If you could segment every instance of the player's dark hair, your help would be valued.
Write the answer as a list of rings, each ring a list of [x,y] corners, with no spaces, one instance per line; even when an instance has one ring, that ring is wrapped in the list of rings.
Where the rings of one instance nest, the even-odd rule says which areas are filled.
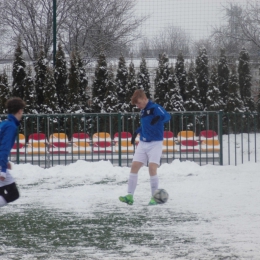
[[[5,108],[6,107],[9,114],[16,114],[20,109],[24,109],[26,105],[26,104],[21,98],[17,97],[13,97],[13,98],[8,99],[5,104]]]
[[[136,89],[131,99],[131,104],[134,105],[137,103],[138,99],[143,99],[147,98],[147,97],[144,91],[140,89],[137,90]]]

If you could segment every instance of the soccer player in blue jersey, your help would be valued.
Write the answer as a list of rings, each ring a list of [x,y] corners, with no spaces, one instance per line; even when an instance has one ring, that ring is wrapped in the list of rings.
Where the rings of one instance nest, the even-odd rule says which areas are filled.
[[[138,173],[141,167],[148,164],[149,168],[151,191],[152,197],[148,205],[155,205],[157,204],[153,197],[155,190],[158,189],[159,181],[157,173],[157,169],[160,164],[160,160],[162,153],[163,144],[163,140],[164,124],[170,120],[170,114],[166,112],[164,108],[153,102],[148,99],[147,98],[143,90],[136,90],[133,95],[131,99],[131,104],[136,105],[140,109],[141,125],[134,133],[131,142],[133,145],[138,134],[140,134],[140,141],[135,152],[128,181],[128,195],[119,197],[119,200],[130,205],[134,203],[133,197],[137,184],[138,177]]]
[[[0,125],[0,207],[4,206],[8,203],[12,202],[19,198],[19,193],[15,182],[8,169],[8,157],[13,146],[17,135],[17,129],[20,123],[23,114],[23,110],[25,107],[25,103],[22,99],[14,97],[6,101],[6,106],[8,113],[7,120],[4,120]]]

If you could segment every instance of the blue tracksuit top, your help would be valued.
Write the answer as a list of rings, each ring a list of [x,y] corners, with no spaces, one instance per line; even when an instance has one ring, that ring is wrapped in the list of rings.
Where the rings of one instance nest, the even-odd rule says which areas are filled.
[[[10,114],[9,114],[6,121],[5,119],[0,125],[0,164],[1,170],[2,172],[6,172],[8,160],[8,157],[13,146],[17,135],[17,129],[20,123],[19,122],[15,117],[14,115]]]
[[[149,101],[144,109],[140,111],[141,122],[141,126],[135,131],[140,134],[140,140],[146,142],[155,141],[159,141],[163,140],[164,124],[165,123],[169,121],[171,117],[169,113],[166,112],[164,108],[157,104],[149,100]],[[156,124],[152,125],[151,124],[152,119],[157,116],[161,116],[159,120]]]

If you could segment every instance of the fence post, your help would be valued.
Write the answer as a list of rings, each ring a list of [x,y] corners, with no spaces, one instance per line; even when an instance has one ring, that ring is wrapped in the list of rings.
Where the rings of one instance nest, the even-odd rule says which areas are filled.
[[[24,132],[25,140],[24,149],[26,149],[26,145],[27,135],[27,128],[26,119],[27,119],[29,118],[24,116],[23,118]],[[25,161],[26,163],[26,153],[24,154],[25,158],[24,157]]]
[[[109,131],[111,138],[112,136],[112,130],[111,117],[111,112],[109,115]]]
[[[20,158],[19,153],[20,149],[19,144],[19,129],[17,129],[17,140],[16,155],[16,161],[18,165],[20,162]]]
[[[121,115],[122,117],[121,113],[116,114],[118,115],[118,138],[119,136],[118,141],[118,165],[121,166],[122,166],[121,155]]]
[[[48,153],[47,154],[47,168],[50,168],[50,151],[49,153],[50,149],[50,143],[48,143],[47,148]],[[49,123],[50,119],[48,115],[47,118],[47,135],[49,139],[50,133],[50,121]],[[38,115],[37,118],[38,120]]]
[[[209,113],[207,113],[206,116],[206,130],[209,130]]]
[[[220,156],[219,161],[220,165],[223,165],[223,135],[222,137],[223,133],[223,122],[222,124],[223,118],[223,111],[219,111],[218,117],[218,121],[219,131],[218,129],[219,134],[217,135],[219,135],[220,151],[219,158]]]
[[[255,148],[254,146],[255,150],[255,164],[257,161],[257,146],[256,137],[257,125],[257,121],[256,121],[258,117],[258,114],[254,114],[254,140]]]

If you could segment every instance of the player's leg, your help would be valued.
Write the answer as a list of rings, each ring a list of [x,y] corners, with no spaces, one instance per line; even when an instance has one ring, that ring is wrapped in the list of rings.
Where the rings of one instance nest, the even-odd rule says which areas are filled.
[[[143,165],[143,163],[138,161],[133,161],[132,164],[128,181],[128,194],[134,195],[135,190],[137,185],[138,177],[138,173],[140,169]]]
[[[7,203],[3,196],[5,193],[4,186],[2,187],[0,187],[0,207],[2,207],[6,205]]]
[[[159,184],[159,179],[157,174],[158,164],[154,163],[149,163],[149,170],[150,178],[151,194],[153,195],[156,189],[157,191]]]
[[[2,199],[4,199],[5,202],[8,203],[12,202],[18,199],[19,197],[19,192],[15,183],[13,183],[8,185],[7,185],[3,187],[0,188],[3,189],[4,189],[4,193],[1,194]],[[1,202],[2,201],[3,203],[3,200],[1,200],[0,199],[0,204]]]
[[[149,205],[157,205],[156,201],[154,200],[153,195],[158,188],[159,186],[159,179],[157,174],[158,164],[154,163],[149,163],[149,168],[150,180],[151,194],[151,198],[149,202]]]
[[[143,148],[144,144],[141,144],[144,142],[140,142],[138,146],[134,155],[134,156],[130,172],[128,180],[128,191],[127,189],[128,195],[124,196],[120,196],[119,199],[122,202],[124,202],[130,205],[132,205],[134,201],[133,198],[134,193],[137,185],[138,179],[138,173],[140,169],[143,165],[147,163],[147,156]]]
[[[160,164],[160,162],[162,151],[162,142],[160,141],[153,141],[155,142],[151,142],[151,144],[148,153],[147,151],[149,163],[150,184],[151,190],[151,195],[152,197],[149,203],[149,205],[155,205],[158,204],[154,201],[153,196],[154,192],[158,189],[159,185],[159,179],[157,174],[157,170]]]

